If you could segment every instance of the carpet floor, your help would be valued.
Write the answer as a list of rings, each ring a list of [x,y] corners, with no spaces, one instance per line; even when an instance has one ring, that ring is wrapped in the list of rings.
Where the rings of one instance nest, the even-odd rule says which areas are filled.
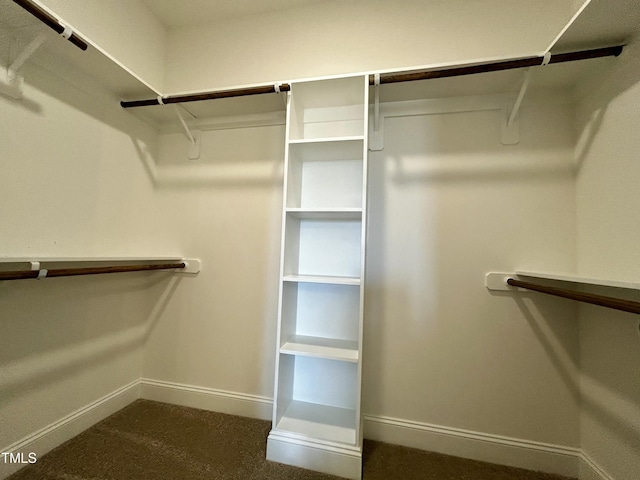
[[[271,422],[182,407],[144,400],[139,400],[65,443],[13,475],[7,480],[266,480],[270,479],[307,480],[338,480],[336,477],[267,461],[265,457],[267,435]],[[364,441],[363,480],[413,479],[422,480],[563,480],[565,477],[469,460],[371,441]]]

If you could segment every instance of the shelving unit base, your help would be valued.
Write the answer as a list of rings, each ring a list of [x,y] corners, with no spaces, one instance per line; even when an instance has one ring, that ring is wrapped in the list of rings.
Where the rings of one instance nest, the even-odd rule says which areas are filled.
[[[270,433],[267,440],[267,460],[299,467],[345,478],[356,480],[362,479],[362,449],[357,447],[340,446],[332,443],[326,443],[306,440],[292,436],[274,429]]]

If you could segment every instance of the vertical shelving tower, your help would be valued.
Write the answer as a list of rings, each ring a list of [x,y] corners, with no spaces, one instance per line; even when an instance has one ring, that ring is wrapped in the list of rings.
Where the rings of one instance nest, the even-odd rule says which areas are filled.
[[[273,420],[273,425],[267,441],[267,459],[353,479],[361,478],[362,454],[361,389],[364,273],[365,269],[368,102],[368,77],[353,77],[294,83],[287,101],[286,142],[279,310]]]

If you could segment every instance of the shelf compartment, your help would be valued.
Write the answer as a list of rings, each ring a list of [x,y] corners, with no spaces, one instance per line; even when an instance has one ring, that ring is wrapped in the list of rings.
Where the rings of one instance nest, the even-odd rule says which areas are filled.
[[[314,438],[349,444],[355,444],[356,440],[355,419],[356,415],[355,410],[297,401],[293,400],[288,406],[277,425],[278,429]]]
[[[292,338],[299,337],[298,342],[309,343],[314,341],[310,338],[316,338],[319,346],[323,340],[328,345],[334,340],[333,347],[348,348],[358,350],[360,315],[360,290],[359,286],[345,284],[301,283],[288,282],[283,285],[281,313],[281,337],[283,343],[290,342]]]
[[[344,277],[361,277],[362,220],[344,219],[302,219],[287,215],[286,222],[284,257],[284,275],[302,275]]]
[[[281,346],[280,353],[292,355],[298,355],[352,362],[358,362],[359,358],[358,341],[352,341],[329,338],[298,335],[293,335]]]
[[[362,139],[337,140],[291,144],[289,146],[287,190],[287,207],[316,209],[331,208],[361,208],[363,203],[363,166],[364,144]]]
[[[352,445],[356,443],[358,426],[356,408],[359,396],[358,367],[356,363],[296,355],[281,354],[279,362],[277,401],[276,428],[312,438],[344,443]]]
[[[359,136],[365,134],[365,89],[368,89],[368,83],[363,76],[296,83],[291,86],[290,123],[290,140],[350,136]]]

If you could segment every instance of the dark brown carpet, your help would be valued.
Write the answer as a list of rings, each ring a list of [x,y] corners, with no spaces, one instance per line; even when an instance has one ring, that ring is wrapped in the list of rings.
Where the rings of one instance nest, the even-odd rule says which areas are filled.
[[[270,428],[270,422],[141,400],[139,400],[62,445],[10,477],[9,480],[248,480],[280,479],[301,480],[336,480],[336,477],[265,461],[266,438]],[[365,440],[363,478],[369,480],[410,479],[433,480],[560,480],[564,477],[485,463]]]

